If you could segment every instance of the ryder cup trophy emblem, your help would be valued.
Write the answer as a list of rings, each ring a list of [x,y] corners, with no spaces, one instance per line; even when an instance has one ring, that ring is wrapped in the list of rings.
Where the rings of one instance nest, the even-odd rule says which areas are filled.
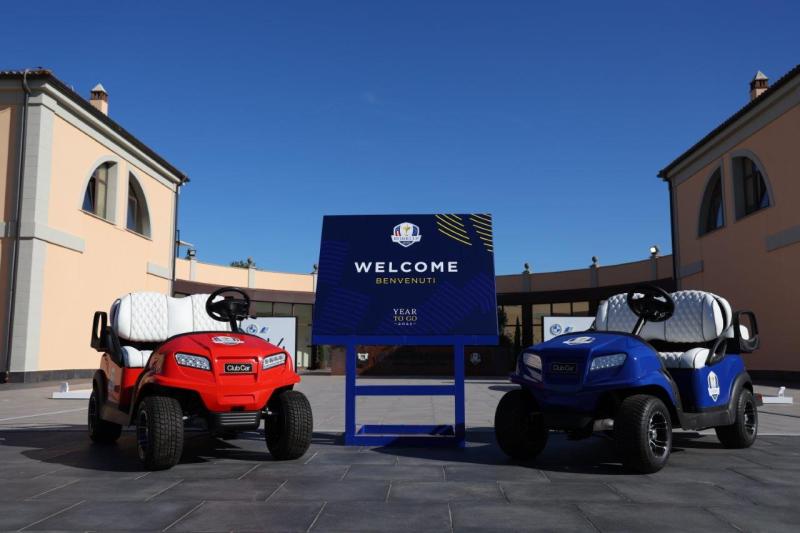
[[[420,241],[421,237],[420,231],[418,226],[412,223],[406,222],[402,222],[394,227],[393,233],[391,236],[392,241],[404,247],[408,247]]]

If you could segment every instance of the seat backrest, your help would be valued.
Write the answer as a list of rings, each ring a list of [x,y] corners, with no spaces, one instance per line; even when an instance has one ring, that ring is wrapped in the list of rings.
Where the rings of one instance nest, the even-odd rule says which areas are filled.
[[[139,292],[128,294],[115,301],[110,312],[110,321],[118,337],[122,340],[140,343],[155,343],[162,342],[175,335],[200,331],[230,331],[230,325],[213,319],[207,313],[204,307],[209,294],[196,294],[181,298],[173,298],[160,293],[150,292]]]
[[[703,343],[713,341],[722,335],[729,328],[732,318],[731,307],[725,299],[709,292],[694,290],[685,290],[671,293],[675,304],[674,314],[665,322],[647,322],[639,335],[646,340],[659,340],[672,343]],[[598,331],[610,331],[631,332],[637,322],[637,318],[627,305],[626,294],[618,294],[607,299],[599,305],[596,317],[595,326]]]

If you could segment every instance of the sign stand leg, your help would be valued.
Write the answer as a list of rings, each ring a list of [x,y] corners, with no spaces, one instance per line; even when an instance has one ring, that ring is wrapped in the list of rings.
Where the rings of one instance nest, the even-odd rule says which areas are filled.
[[[350,342],[346,346],[346,387],[345,410],[345,444],[348,445],[356,444],[356,437],[355,433],[356,429],[356,365],[357,356],[355,343]]]
[[[465,447],[465,345],[461,341],[454,345],[454,379],[455,389],[454,393],[455,409],[455,425],[454,429],[455,439],[455,445],[460,448]]]

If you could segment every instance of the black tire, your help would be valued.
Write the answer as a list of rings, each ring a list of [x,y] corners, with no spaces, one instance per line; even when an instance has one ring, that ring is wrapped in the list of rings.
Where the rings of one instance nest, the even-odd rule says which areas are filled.
[[[635,395],[627,398],[622,402],[614,421],[614,431],[616,443],[622,457],[623,463],[627,468],[642,473],[651,473],[659,471],[666,465],[671,451],[672,441],[672,430],[670,413],[662,401],[656,397],[648,395]]]
[[[727,448],[746,448],[751,446],[755,441],[757,437],[758,427],[758,414],[755,399],[752,392],[749,389],[743,388],[739,391],[735,406],[735,421],[732,425],[718,427],[714,428],[719,441]]]
[[[536,408],[534,401],[526,392],[520,389],[507,392],[501,399],[496,410],[494,423],[496,440],[502,451],[514,459],[523,460],[529,460],[535,458],[545,447],[549,436],[549,432]]]
[[[267,448],[275,459],[280,460],[296,459],[304,455],[310,446],[313,432],[313,418],[310,404],[306,396],[295,390],[286,390],[271,399],[268,406],[270,413],[265,422],[265,436]]]
[[[147,470],[160,470],[170,468],[179,462],[183,449],[184,432],[183,413],[180,403],[174,398],[163,396],[147,396],[140,404],[136,414],[136,430],[138,454]]]
[[[92,441],[101,444],[111,444],[116,442],[121,435],[122,427],[121,425],[104,420],[100,416],[101,407],[99,394],[96,388],[93,388],[89,401],[87,421],[89,435]]]

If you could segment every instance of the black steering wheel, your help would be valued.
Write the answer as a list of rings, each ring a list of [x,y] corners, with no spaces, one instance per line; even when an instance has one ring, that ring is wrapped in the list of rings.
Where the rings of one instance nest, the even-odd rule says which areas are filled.
[[[223,287],[210,294],[206,302],[206,310],[209,316],[215,320],[230,323],[234,331],[238,329],[237,321],[242,320],[248,317],[251,303],[249,296],[243,291],[237,288],[231,287]],[[225,298],[218,300],[215,299],[225,293],[235,293],[242,298]]]
[[[672,297],[668,292],[661,288],[653,285],[639,285],[630,290],[626,296],[627,304],[633,313],[639,318],[634,329],[633,334],[638,335],[645,323],[646,322],[662,322],[667,320],[673,315],[675,308],[675,303]]]

